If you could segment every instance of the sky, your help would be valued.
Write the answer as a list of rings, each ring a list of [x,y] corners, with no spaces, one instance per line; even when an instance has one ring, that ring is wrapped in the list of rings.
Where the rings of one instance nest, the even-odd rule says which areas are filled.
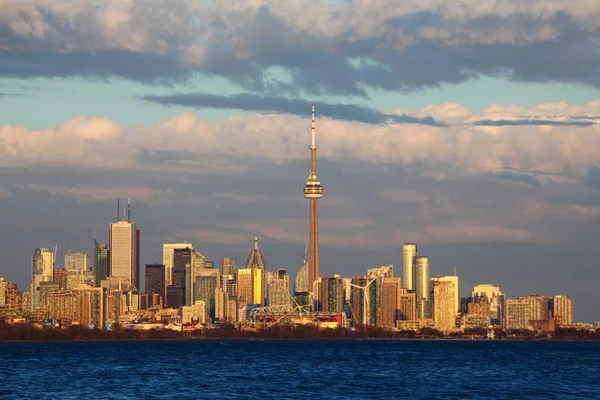
[[[600,247],[600,2],[593,0],[409,0],[347,1],[309,0],[198,1],[194,0],[0,0],[0,275],[26,289],[31,273],[31,253],[35,247],[58,247],[58,264],[66,251],[92,253],[94,230],[100,241],[108,241],[109,224],[117,219],[116,198],[132,198],[132,217],[141,231],[142,264],[162,261],[162,243],[188,240],[210,260],[232,255],[242,267],[257,235],[269,270],[285,268],[294,276],[300,267],[308,236],[308,203],[301,192],[309,173],[310,103],[315,100],[319,178],[325,190],[319,205],[322,274],[350,276],[390,263],[400,277],[402,243],[417,242],[420,254],[430,256],[430,275],[458,273],[463,297],[469,296],[474,284],[495,283],[510,296],[567,294],[573,299],[575,321],[600,321]]]

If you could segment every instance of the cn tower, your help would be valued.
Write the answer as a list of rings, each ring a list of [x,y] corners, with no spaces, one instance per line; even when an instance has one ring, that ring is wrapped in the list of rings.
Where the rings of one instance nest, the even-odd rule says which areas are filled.
[[[313,101],[312,106],[311,145],[310,149],[311,161],[310,173],[304,189],[304,197],[309,199],[310,209],[310,227],[309,250],[309,273],[308,288],[309,292],[313,292],[314,283],[320,276],[319,240],[318,235],[318,209],[317,200],[323,197],[323,188],[318,180],[316,170],[316,134],[315,130],[314,103]]]

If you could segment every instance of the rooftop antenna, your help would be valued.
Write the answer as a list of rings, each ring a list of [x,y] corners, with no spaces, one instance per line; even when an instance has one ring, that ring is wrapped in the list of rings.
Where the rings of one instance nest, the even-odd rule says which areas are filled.
[[[130,198],[128,198],[127,215],[127,221],[130,222],[131,222],[130,217],[131,209],[131,205]]]
[[[120,200],[121,199],[117,198],[117,213],[118,221],[120,221]]]
[[[259,248],[258,245],[258,237],[255,237],[254,240],[254,249],[258,249]]]
[[[457,269],[458,268],[454,267],[453,275],[456,276],[457,276]]]

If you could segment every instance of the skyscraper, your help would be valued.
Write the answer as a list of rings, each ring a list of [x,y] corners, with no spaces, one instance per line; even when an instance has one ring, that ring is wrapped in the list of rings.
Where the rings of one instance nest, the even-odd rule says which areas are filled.
[[[263,297],[259,304],[265,304],[266,302],[267,291],[266,284],[266,266],[264,258],[262,251],[259,247],[258,242],[258,237],[254,237],[254,245],[251,251],[247,260],[246,269],[259,269],[261,272],[261,293]]]
[[[83,274],[89,270],[89,255],[81,253],[66,253],[64,261],[64,267],[67,271],[71,272],[75,272],[79,274]]]
[[[312,105],[311,144],[310,150],[311,156],[311,164],[309,177],[304,189],[304,197],[309,199],[310,213],[309,220],[310,224],[309,241],[309,273],[308,288],[312,293],[314,283],[320,275],[319,240],[318,235],[318,209],[317,200],[323,197],[323,188],[317,178],[316,165],[316,160],[317,156],[315,123],[314,112],[314,101]]]
[[[456,328],[456,314],[460,305],[458,278],[455,276],[439,276],[431,279],[433,295],[433,320],[436,328],[443,331],[448,331]]]
[[[381,305],[378,310],[377,319],[377,326],[387,329],[391,329],[395,327],[398,317],[400,294],[400,278],[382,278],[381,293]]]
[[[287,306],[290,302],[290,296],[289,275],[287,274],[285,269],[278,269],[277,272],[267,272],[267,304],[270,306]]]
[[[424,318],[430,318],[430,301],[429,278],[429,266],[428,257],[424,256],[417,256],[414,263],[416,272],[415,287],[417,303],[417,318],[421,319]]]
[[[108,277],[110,273],[109,270],[109,255],[108,246],[105,244],[100,244],[94,236],[94,263],[93,267],[94,271],[95,286],[100,288],[100,282]]]
[[[553,300],[553,313],[558,325],[561,326],[568,326],[572,325],[573,320],[572,313],[572,300],[564,295],[556,295]]]
[[[172,285],[172,281],[173,271],[172,273],[173,265],[173,254],[175,249],[192,249],[194,248],[193,244],[189,243],[169,243],[167,244],[163,244],[163,264],[165,267],[165,283],[166,287]],[[205,267],[203,262],[202,263],[201,268]],[[203,261],[205,260],[198,260]],[[196,257],[193,258],[196,259]]]
[[[158,294],[159,296],[164,298],[165,290],[165,278],[164,271],[165,267],[161,264],[151,264],[145,266],[145,292],[151,299],[153,294]],[[153,304],[153,302],[150,302],[152,306],[156,306],[158,304]]]
[[[319,277],[316,282],[314,291],[316,311],[322,312],[339,313],[344,312],[344,307],[345,295],[344,291],[345,287],[343,279],[339,274],[332,277]]]
[[[111,276],[118,277],[122,277],[128,279],[133,285],[134,263],[134,235],[135,229],[134,224],[124,220],[122,220],[115,223],[111,223],[110,228],[110,256]]]
[[[417,243],[406,243],[403,245],[402,268],[402,284],[403,288],[410,290],[415,290],[415,258],[417,255]]]
[[[491,323],[497,325],[504,325],[506,309],[506,297],[504,292],[500,291],[499,287],[488,284],[482,284],[474,287],[471,298],[472,303],[477,304],[484,300],[490,305],[490,313]]]
[[[50,277],[46,280],[50,280],[53,274],[54,260],[54,255],[50,249],[51,248],[36,248],[32,255],[32,276],[40,275]]]

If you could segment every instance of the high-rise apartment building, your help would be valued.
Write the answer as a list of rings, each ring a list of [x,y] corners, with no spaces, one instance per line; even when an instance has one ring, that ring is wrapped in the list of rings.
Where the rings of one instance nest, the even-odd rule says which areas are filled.
[[[506,298],[505,293],[501,291],[499,287],[488,284],[482,284],[474,287],[471,298],[473,304],[479,304],[483,300],[489,304],[491,323],[495,325],[504,325],[504,323],[506,312]]]
[[[454,276],[439,276],[431,279],[431,283],[433,294],[433,321],[436,328],[442,331],[449,331],[455,329],[456,325],[456,314],[460,306],[460,301],[458,277]]]
[[[5,278],[0,278],[0,306],[5,306],[7,303],[7,288],[8,282],[3,279]]]
[[[431,316],[430,292],[429,287],[429,259],[425,256],[417,256],[414,258],[415,270],[415,288],[417,303],[417,319],[430,318]]]
[[[506,324],[505,328],[508,330],[527,330],[531,329],[530,320],[528,299],[524,298],[518,299],[506,299]]]
[[[64,263],[64,269],[70,272],[78,273],[79,274],[83,274],[89,270],[89,255],[82,253],[72,253],[68,252],[70,253],[65,254]]]
[[[377,319],[377,326],[387,329],[391,329],[395,327],[398,318],[399,302],[400,298],[401,282],[400,278],[382,278],[381,293],[381,304],[378,310]]]
[[[410,290],[402,288],[399,292],[398,320],[405,321],[413,321],[417,319],[416,304],[417,304],[415,291]]]
[[[403,288],[410,290],[415,290],[415,259],[417,256],[417,243],[406,243],[403,245],[402,266],[402,282]]]
[[[290,302],[290,292],[289,275],[287,274],[285,269],[279,269],[275,272],[267,272],[267,304],[270,306],[287,306]]]
[[[368,318],[365,306],[365,289],[361,289],[366,287],[368,282],[367,277],[363,276],[354,276],[350,281],[350,294],[349,305],[352,316],[353,324],[356,325],[368,324]]]
[[[530,295],[526,298],[528,306],[528,314],[530,321],[546,321],[552,319],[552,297],[546,296]]]
[[[572,309],[572,300],[564,295],[556,295],[553,300],[553,313],[558,325],[561,326],[570,326],[573,324]]]
[[[339,274],[332,277],[319,277],[315,282],[314,294],[315,308],[317,312],[334,313],[341,313],[344,309],[344,302],[345,296],[343,279]]]
[[[32,255],[32,276],[43,276],[48,278],[42,281],[47,281],[52,279],[54,264],[54,255],[50,249],[51,248],[36,248]]]

